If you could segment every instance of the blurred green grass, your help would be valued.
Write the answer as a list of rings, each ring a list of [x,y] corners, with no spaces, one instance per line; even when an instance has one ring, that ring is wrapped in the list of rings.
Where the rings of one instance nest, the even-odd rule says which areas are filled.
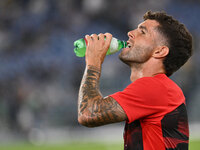
[[[36,146],[29,144],[18,144],[4,145],[0,145],[0,150],[95,150],[123,150],[123,143],[119,142],[120,143],[109,143],[111,144],[106,143],[102,143],[90,142],[86,143],[80,142],[72,142],[72,143],[57,145],[50,145]],[[189,149],[190,150],[199,150],[200,148],[200,140],[195,140],[191,141],[190,140]]]

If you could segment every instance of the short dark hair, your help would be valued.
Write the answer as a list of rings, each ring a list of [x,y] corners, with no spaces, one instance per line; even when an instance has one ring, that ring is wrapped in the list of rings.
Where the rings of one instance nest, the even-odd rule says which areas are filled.
[[[182,66],[185,64],[192,54],[192,36],[187,29],[183,24],[176,20],[171,16],[168,15],[164,12],[154,12],[148,11],[143,15],[144,20],[150,19],[151,20],[155,20],[159,23],[158,30],[164,37],[166,40],[167,45],[169,49],[169,53],[165,58],[163,62],[167,77],[168,76],[170,76]]]

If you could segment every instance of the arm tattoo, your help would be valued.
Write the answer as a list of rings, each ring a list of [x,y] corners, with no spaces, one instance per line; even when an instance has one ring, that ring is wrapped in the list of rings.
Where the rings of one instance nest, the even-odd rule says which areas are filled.
[[[127,117],[124,111],[118,103],[118,102],[111,97],[107,97],[103,98],[99,90],[100,69],[97,68],[93,66],[87,66],[85,70],[81,84],[79,92],[78,103],[78,112],[79,122],[84,125],[90,127],[98,126],[111,123],[123,121],[127,119]]]

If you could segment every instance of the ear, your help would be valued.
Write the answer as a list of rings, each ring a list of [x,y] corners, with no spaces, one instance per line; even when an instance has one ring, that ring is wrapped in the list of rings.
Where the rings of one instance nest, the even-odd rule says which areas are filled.
[[[162,58],[168,55],[169,51],[169,48],[166,46],[160,46],[156,48],[153,54],[153,57],[156,58]]]

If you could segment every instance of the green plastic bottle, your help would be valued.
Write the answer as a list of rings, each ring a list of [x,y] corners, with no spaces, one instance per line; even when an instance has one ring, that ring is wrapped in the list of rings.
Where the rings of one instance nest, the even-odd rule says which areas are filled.
[[[115,53],[121,50],[121,49],[126,47],[127,46],[127,42],[126,41],[122,41],[117,39],[113,37],[111,41],[110,46],[106,54],[106,55],[110,55]],[[74,47],[75,45],[74,51],[76,55],[76,56],[80,57],[84,57],[85,56],[87,41],[85,38],[81,38],[83,39],[76,40],[74,43]]]

